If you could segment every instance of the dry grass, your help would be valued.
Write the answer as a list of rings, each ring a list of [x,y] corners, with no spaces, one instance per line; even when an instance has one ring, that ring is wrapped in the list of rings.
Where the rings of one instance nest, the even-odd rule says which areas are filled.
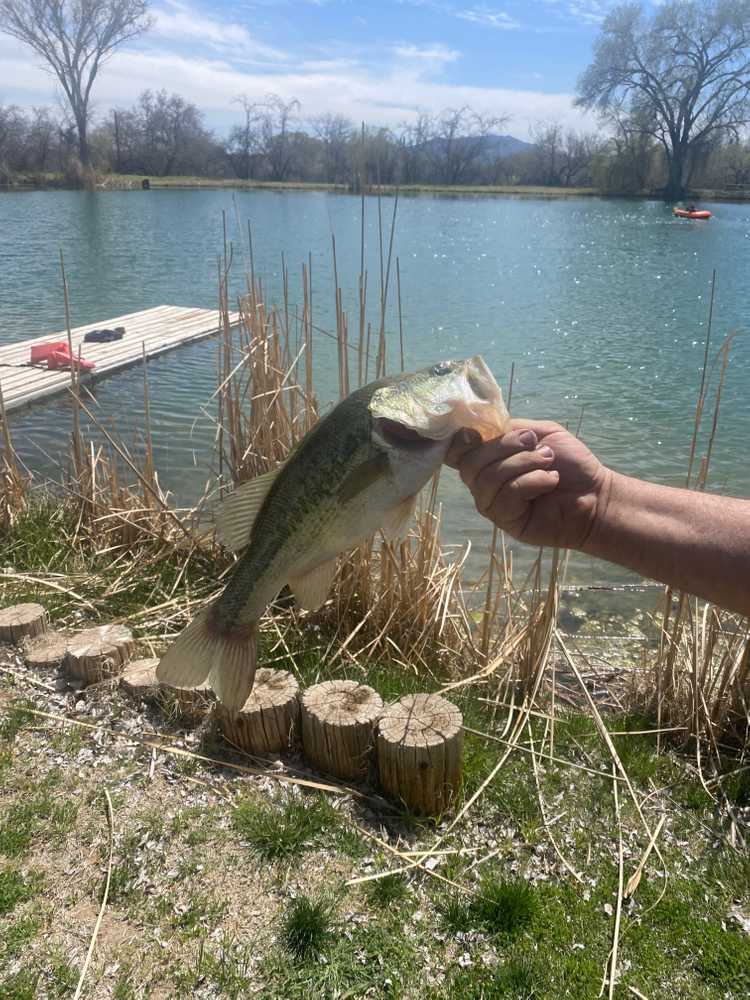
[[[160,486],[151,443],[148,370],[144,363],[143,457],[138,461],[118,437],[98,422],[93,406],[71,371],[72,415],[70,455],[58,477],[64,505],[55,513],[61,544],[75,554],[76,576],[68,559],[57,573],[52,554],[46,564],[20,565],[1,582],[8,596],[42,586],[104,613],[123,600],[121,617],[136,625],[157,651],[218,589],[233,560],[215,544],[210,527],[211,504],[228,488],[280,465],[319,417],[314,389],[316,348],[325,337],[336,344],[340,395],[378,375],[399,369],[403,361],[403,333],[399,320],[399,350],[386,335],[388,309],[401,316],[400,301],[388,303],[394,287],[400,297],[400,270],[392,251],[396,207],[389,229],[380,222],[380,263],[377,295],[366,271],[359,278],[358,314],[351,320],[343,307],[333,241],[336,331],[323,330],[316,324],[310,261],[303,268],[303,301],[298,309],[288,299],[288,271],[284,261],[282,301],[273,307],[254,268],[251,231],[245,243],[246,293],[239,302],[240,323],[230,328],[229,277],[235,254],[227,239],[217,272],[224,329],[217,343],[214,467],[219,475],[195,510],[176,511]],[[377,659],[386,658],[427,683],[448,690],[482,684],[496,704],[495,715],[513,718],[501,736],[514,746],[529,716],[552,689],[546,668],[554,651],[559,591],[557,556],[545,570],[540,554],[526,579],[515,581],[502,536],[495,536],[487,569],[476,589],[467,588],[461,576],[466,551],[446,552],[440,541],[440,513],[435,482],[423,497],[414,528],[405,543],[393,546],[376,537],[342,558],[328,603],[314,616],[273,608],[261,625],[269,662],[285,661],[299,672],[309,650],[332,668],[366,672]],[[651,712],[659,728],[689,734],[716,759],[724,744],[742,741],[748,725],[748,625],[713,608],[700,608],[688,598],[666,592],[658,655],[649,659],[642,683],[627,694]],[[727,343],[711,365],[710,330],[696,413],[689,483],[705,489],[728,357]],[[8,535],[33,498],[33,483],[17,463],[0,403],[0,529]],[[94,445],[81,431],[82,413],[95,425],[105,445]],[[710,432],[705,456],[698,462],[699,429],[710,411]],[[707,405],[714,371],[719,371],[713,409]],[[700,469],[692,484],[693,464]]]

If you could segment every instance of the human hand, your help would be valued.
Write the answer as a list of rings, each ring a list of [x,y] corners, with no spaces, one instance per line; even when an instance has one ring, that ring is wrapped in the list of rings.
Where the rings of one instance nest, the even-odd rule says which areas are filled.
[[[455,435],[445,462],[459,471],[461,478],[472,494],[478,511],[500,528],[520,540],[529,544],[583,549],[607,500],[612,474],[580,440],[560,425],[549,421],[512,419],[510,431],[493,441],[482,443],[477,432],[469,430],[460,431]]]

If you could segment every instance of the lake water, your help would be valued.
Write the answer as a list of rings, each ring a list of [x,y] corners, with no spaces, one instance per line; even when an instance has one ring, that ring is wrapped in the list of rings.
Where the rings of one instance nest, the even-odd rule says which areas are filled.
[[[717,271],[713,348],[730,332],[740,331],[732,350],[711,474],[711,488],[750,494],[747,442],[750,437],[750,297],[746,286],[750,253],[750,205],[715,204],[710,223],[675,220],[659,202],[593,199],[539,199],[418,196],[399,200],[394,251],[400,260],[407,368],[481,352],[504,387],[514,362],[513,413],[555,419],[575,425],[603,460],[628,473],[675,485],[683,482],[689,453],[693,411],[702,369],[712,271]],[[5,343],[64,329],[59,250],[65,254],[74,326],[161,304],[216,307],[217,260],[223,246],[222,212],[235,248],[235,289],[240,289],[249,221],[252,225],[256,271],[266,279],[270,298],[279,298],[282,252],[292,272],[292,301],[301,303],[301,265],[312,255],[315,323],[335,329],[331,235],[335,233],[339,275],[354,328],[360,255],[360,198],[318,192],[151,191],[147,192],[40,192],[0,194],[0,342]],[[210,474],[213,430],[200,408],[214,389],[216,342],[206,341],[156,359],[148,365],[159,477],[181,504],[194,501]],[[60,398],[11,417],[15,442],[25,462],[43,474],[66,443],[68,403]],[[137,367],[96,384],[99,415],[128,441],[143,421],[142,375]],[[451,472],[442,483],[447,542],[470,541],[484,554],[490,534]],[[380,263],[377,198],[366,199],[366,251],[372,318],[376,326]],[[322,400],[335,393],[335,346],[324,337],[316,354],[316,380]],[[579,581],[628,579],[610,566],[577,558],[570,572]],[[396,309],[389,311],[389,357],[397,359]],[[381,200],[385,245],[394,200]]]

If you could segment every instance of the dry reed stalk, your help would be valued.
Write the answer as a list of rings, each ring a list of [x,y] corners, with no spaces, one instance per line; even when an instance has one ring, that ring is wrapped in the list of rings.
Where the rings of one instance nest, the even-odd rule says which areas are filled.
[[[15,450],[12,444],[1,386],[0,389],[0,532],[8,532],[18,517],[26,509],[28,492],[30,484],[30,477],[22,472]]]
[[[720,743],[742,745],[750,733],[750,679],[747,674],[750,651],[750,622],[717,608],[690,599],[684,594],[675,594],[666,588],[661,623],[658,655],[646,679],[646,687],[636,692],[635,698],[655,709],[658,730],[668,727],[683,728],[695,745],[701,774],[701,744],[706,745],[716,767],[720,766]],[[691,485],[698,440],[711,386],[711,374],[718,364],[719,372],[706,451],[702,457],[693,489],[706,489],[729,361],[729,351],[735,335],[727,336],[709,366],[711,330],[714,304],[714,275],[703,369],[696,407],[686,484]]]

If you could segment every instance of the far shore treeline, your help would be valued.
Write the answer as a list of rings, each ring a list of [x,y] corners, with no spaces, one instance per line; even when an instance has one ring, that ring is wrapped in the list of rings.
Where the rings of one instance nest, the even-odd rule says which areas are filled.
[[[145,91],[131,108],[114,109],[88,132],[94,172],[98,175],[190,176],[207,179],[338,184],[356,189],[360,178],[385,185],[526,185],[571,188],[593,187],[607,193],[639,194],[662,193],[668,172],[662,149],[653,138],[623,130],[610,135],[572,131],[554,122],[535,126],[527,142],[499,132],[502,121],[486,119],[468,107],[420,117],[417,123],[391,128],[359,127],[341,115],[329,114],[305,120],[302,106],[271,94],[263,104],[240,103],[240,119],[224,139],[207,128],[200,108],[176,94]],[[27,111],[8,104],[0,107],[0,184],[83,183],[86,178],[78,157],[75,127],[61,115],[42,107]],[[740,140],[723,142],[693,158],[686,181],[686,187],[750,193],[750,142]]]
[[[630,1],[613,8],[603,20],[590,63],[578,80],[576,104],[597,114],[601,128],[584,134],[551,122],[534,124],[528,142],[503,133],[524,128],[504,115],[502,108],[487,110],[465,106],[420,113],[390,127],[360,125],[333,111],[312,116],[298,99],[269,92],[264,97],[236,96],[237,119],[225,137],[210,131],[200,108],[180,95],[146,89],[130,107],[115,108],[95,119],[89,98],[101,63],[118,47],[150,30],[149,0],[0,0],[0,29],[33,50],[57,80],[66,98],[62,113],[0,104],[0,184],[43,184],[55,179],[92,186],[102,174],[198,178],[279,183],[299,182],[337,184],[355,189],[363,184],[416,186],[513,185],[597,189],[605,193],[660,194],[672,202],[699,188],[744,196],[750,189],[750,0],[666,0],[650,12]]]

